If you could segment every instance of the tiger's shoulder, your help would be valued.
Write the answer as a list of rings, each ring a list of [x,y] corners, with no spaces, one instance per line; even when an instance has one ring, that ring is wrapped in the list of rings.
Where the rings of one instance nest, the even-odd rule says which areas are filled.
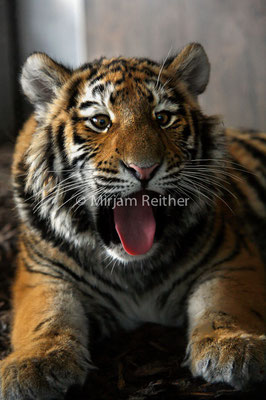
[[[229,170],[227,177],[229,182],[228,188],[232,194],[231,201],[233,197],[233,214],[240,217],[241,225],[239,229],[245,226],[245,231],[250,233],[258,247],[266,263],[265,239],[266,225],[266,132],[243,129],[230,129],[225,129],[225,134],[228,152],[231,158]]]

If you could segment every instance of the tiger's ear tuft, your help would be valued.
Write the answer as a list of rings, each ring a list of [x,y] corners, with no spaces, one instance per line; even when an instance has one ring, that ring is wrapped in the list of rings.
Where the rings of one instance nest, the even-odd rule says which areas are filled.
[[[204,92],[209,80],[210,70],[210,64],[207,56],[203,47],[198,43],[191,43],[184,47],[173,60],[172,60],[168,66],[168,70],[169,70],[176,75],[178,79],[182,80],[185,82],[190,93],[192,93],[195,97]]]
[[[40,114],[46,109],[47,105],[52,101],[58,90],[68,79],[71,75],[71,71],[60,64],[54,61],[44,53],[34,53],[28,57],[22,69],[21,78],[21,83],[24,93],[35,107],[37,112]]]

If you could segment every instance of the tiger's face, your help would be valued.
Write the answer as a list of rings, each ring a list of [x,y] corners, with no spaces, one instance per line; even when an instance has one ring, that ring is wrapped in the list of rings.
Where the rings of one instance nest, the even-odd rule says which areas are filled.
[[[197,192],[190,181],[189,174],[194,166],[207,159],[211,166],[214,158],[221,155],[220,145],[216,131],[217,121],[201,114],[196,98],[206,87],[209,76],[209,65],[205,52],[199,44],[190,44],[175,57],[160,64],[145,59],[125,58],[104,59],[85,65],[77,70],[71,71],[53,61],[45,55],[38,53],[28,58],[22,73],[22,85],[25,92],[36,107],[37,132],[32,141],[28,158],[31,170],[31,181],[28,186],[35,187],[34,191],[42,196],[39,207],[40,213],[52,215],[51,211],[55,209],[53,218],[65,218],[64,222],[53,222],[53,226],[62,235],[63,226],[77,236],[81,233],[79,220],[88,219],[87,229],[95,235],[109,255],[122,261],[141,260],[156,254],[167,241],[179,223],[200,213],[207,204],[199,198],[199,193],[204,191],[204,185],[194,180],[194,185],[198,184]],[[43,158],[41,176],[31,161],[38,156]],[[86,228],[81,234],[86,237]]]

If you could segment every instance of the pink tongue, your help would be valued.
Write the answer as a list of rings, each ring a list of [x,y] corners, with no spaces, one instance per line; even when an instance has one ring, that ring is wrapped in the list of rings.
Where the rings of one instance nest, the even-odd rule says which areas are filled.
[[[124,205],[117,205],[114,209],[114,217],[115,227],[125,251],[131,255],[138,255],[146,253],[152,247],[153,243],[156,226],[156,223],[153,215],[152,206],[146,203],[148,201],[142,201],[142,193],[140,192],[133,195],[131,199],[127,197],[128,203],[124,198]]]

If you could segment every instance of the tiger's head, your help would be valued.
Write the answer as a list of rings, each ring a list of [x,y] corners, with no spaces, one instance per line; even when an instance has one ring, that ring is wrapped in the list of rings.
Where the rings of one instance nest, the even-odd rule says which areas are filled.
[[[176,56],[167,59],[161,64],[143,58],[102,58],[72,71],[57,63],[43,53],[35,53],[28,58],[22,70],[21,81],[24,92],[34,105],[37,126],[25,159],[27,170],[26,191],[34,197],[34,208],[36,215],[62,239],[81,247],[93,238],[95,243],[102,244],[105,251],[114,258],[124,262],[140,260],[154,256],[160,251],[165,251],[167,245],[199,215],[206,211],[213,198],[213,177],[218,171],[216,160],[222,158],[222,140],[217,119],[203,115],[196,99],[205,89],[209,79],[210,66],[205,52],[201,45],[193,43],[183,48]],[[203,179],[204,171],[208,173],[209,180]]]

